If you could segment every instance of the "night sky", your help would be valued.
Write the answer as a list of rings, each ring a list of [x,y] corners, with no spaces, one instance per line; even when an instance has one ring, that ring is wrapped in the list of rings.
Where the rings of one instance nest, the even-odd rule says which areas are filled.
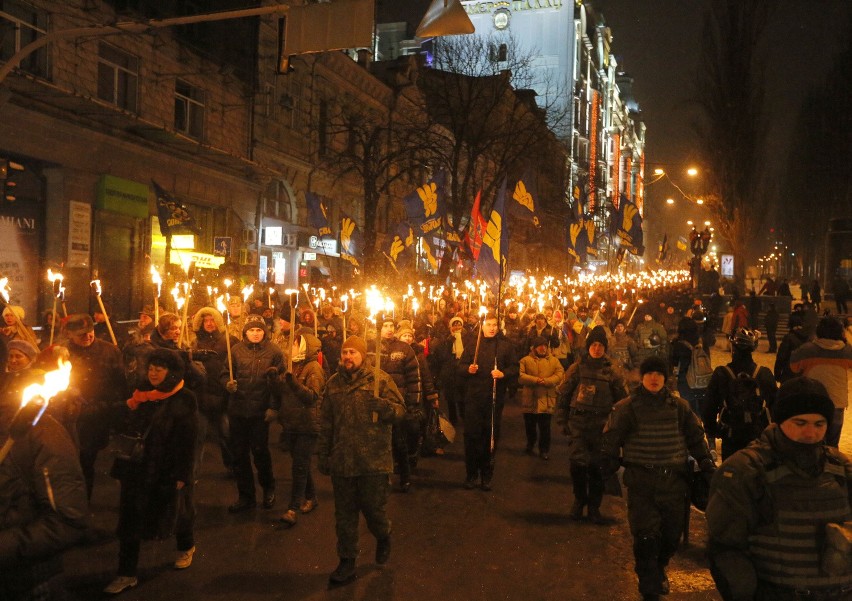
[[[699,56],[702,22],[711,0],[597,0],[592,3],[603,15],[613,34],[613,51],[621,66],[635,79],[634,92],[647,127],[646,162],[648,178],[656,167],[663,168],[690,193],[700,193],[700,181],[688,179],[683,173],[695,155],[696,142],[692,129],[691,91]],[[834,56],[852,32],[848,31],[851,0],[812,0],[806,3],[792,0],[772,0],[774,13],[766,34],[768,120],[770,127],[766,158],[773,173],[779,176],[786,169],[790,135],[802,98],[812,86],[819,85]],[[687,233],[686,219],[703,220],[709,216],[693,208],[673,210],[665,204],[665,198],[679,195],[663,181],[648,188],[648,214],[651,236],[645,238],[647,246],[654,249],[658,235],[667,230],[670,237]],[[429,0],[379,0],[380,12],[388,16],[387,20],[409,20],[416,26],[429,4]]]

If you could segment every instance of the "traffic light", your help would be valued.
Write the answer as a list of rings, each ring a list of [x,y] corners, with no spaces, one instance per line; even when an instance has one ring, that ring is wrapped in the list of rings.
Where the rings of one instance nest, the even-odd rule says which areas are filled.
[[[18,183],[18,179],[25,169],[23,165],[7,159],[0,159],[0,182],[3,188],[3,200],[13,203],[16,199],[16,190]]]

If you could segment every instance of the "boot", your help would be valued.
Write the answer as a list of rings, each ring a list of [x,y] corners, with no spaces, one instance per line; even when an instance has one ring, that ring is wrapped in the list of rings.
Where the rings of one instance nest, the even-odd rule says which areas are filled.
[[[635,537],[633,547],[635,562],[635,568],[639,581],[639,592],[644,596],[659,596],[662,592],[662,586],[660,577],[661,571],[659,560],[660,540],[656,536]]]
[[[390,557],[391,551],[391,541],[390,536],[383,539],[378,539],[376,548],[375,557],[376,564],[381,565],[386,564]]]
[[[588,487],[589,482],[588,477],[588,466],[580,465],[572,462],[570,466],[570,471],[572,482],[573,492],[575,500],[570,513],[571,518],[577,520],[582,519],[583,509],[589,502]]]
[[[588,518],[590,522],[596,525],[601,525],[606,524],[606,520],[600,511],[598,506],[595,506],[590,503],[588,509]]]
[[[339,585],[347,583],[353,580],[356,574],[354,558],[341,558],[338,567],[331,574],[329,578],[329,582],[334,585]]]

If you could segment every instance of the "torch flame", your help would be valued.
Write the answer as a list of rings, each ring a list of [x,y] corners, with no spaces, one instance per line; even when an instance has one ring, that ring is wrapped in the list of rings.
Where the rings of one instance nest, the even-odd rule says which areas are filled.
[[[37,398],[41,398],[45,404],[60,392],[66,390],[69,385],[72,366],[70,362],[60,359],[58,365],[58,369],[48,372],[44,374],[44,380],[42,384],[33,384],[25,388],[22,396],[21,407],[25,406],[31,401]]]
[[[102,292],[101,284],[99,279],[95,279],[97,280],[92,280],[90,283],[91,286],[94,286],[97,296],[101,296]]]
[[[156,269],[152,264],[150,270],[152,283],[157,286],[157,296],[159,297],[161,293],[162,280],[160,275]]]
[[[224,315],[227,309],[226,304],[224,301],[224,295],[221,295],[216,298],[216,306],[220,313]]]
[[[244,299],[244,302],[248,302],[249,297],[250,297],[253,292],[253,287],[250,285],[246,285],[242,290],[241,292]]]

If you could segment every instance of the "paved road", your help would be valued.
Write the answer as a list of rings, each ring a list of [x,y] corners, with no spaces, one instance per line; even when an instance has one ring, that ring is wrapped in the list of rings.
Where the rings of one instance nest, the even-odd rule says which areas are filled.
[[[279,505],[274,511],[259,510],[233,517],[224,508],[235,499],[234,483],[224,477],[216,451],[209,445],[198,489],[197,555],[191,568],[179,572],[170,568],[175,555],[173,540],[143,544],[139,587],[120,596],[128,600],[216,600],[241,601],[282,600],[383,601],[568,600],[605,599],[615,601],[638,599],[624,499],[606,496],[602,510],[613,519],[606,527],[573,522],[566,518],[571,499],[565,438],[555,434],[550,462],[525,455],[522,417],[518,408],[510,405],[504,413],[504,438],[499,448],[493,492],[462,490],[464,471],[460,441],[449,447],[446,455],[421,459],[410,494],[393,493],[388,508],[394,523],[393,552],[389,565],[379,569],[373,562],[375,543],[362,524],[362,554],[358,562],[358,579],[351,585],[329,591],[326,578],[336,564],[332,498],[329,478],[318,476],[320,507],[290,530],[279,530],[273,522],[282,511],[289,488],[289,457],[276,448],[272,450],[279,487]],[[704,516],[692,510],[692,544],[677,554],[670,569],[672,585],[671,601],[719,600],[704,562]],[[71,551],[65,560],[72,595],[81,601],[101,598],[100,590],[114,575],[118,544],[112,539],[99,546]],[[109,460],[103,458],[93,506],[96,522],[104,528],[115,528],[118,485],[106,476]],[[852,428],[847,427],[842,446],[848,454],[852,448]],[[775,356],[756,352],[757,361],[771,366]],[[713,350],[714,365],[728,361],[724,352]]]

